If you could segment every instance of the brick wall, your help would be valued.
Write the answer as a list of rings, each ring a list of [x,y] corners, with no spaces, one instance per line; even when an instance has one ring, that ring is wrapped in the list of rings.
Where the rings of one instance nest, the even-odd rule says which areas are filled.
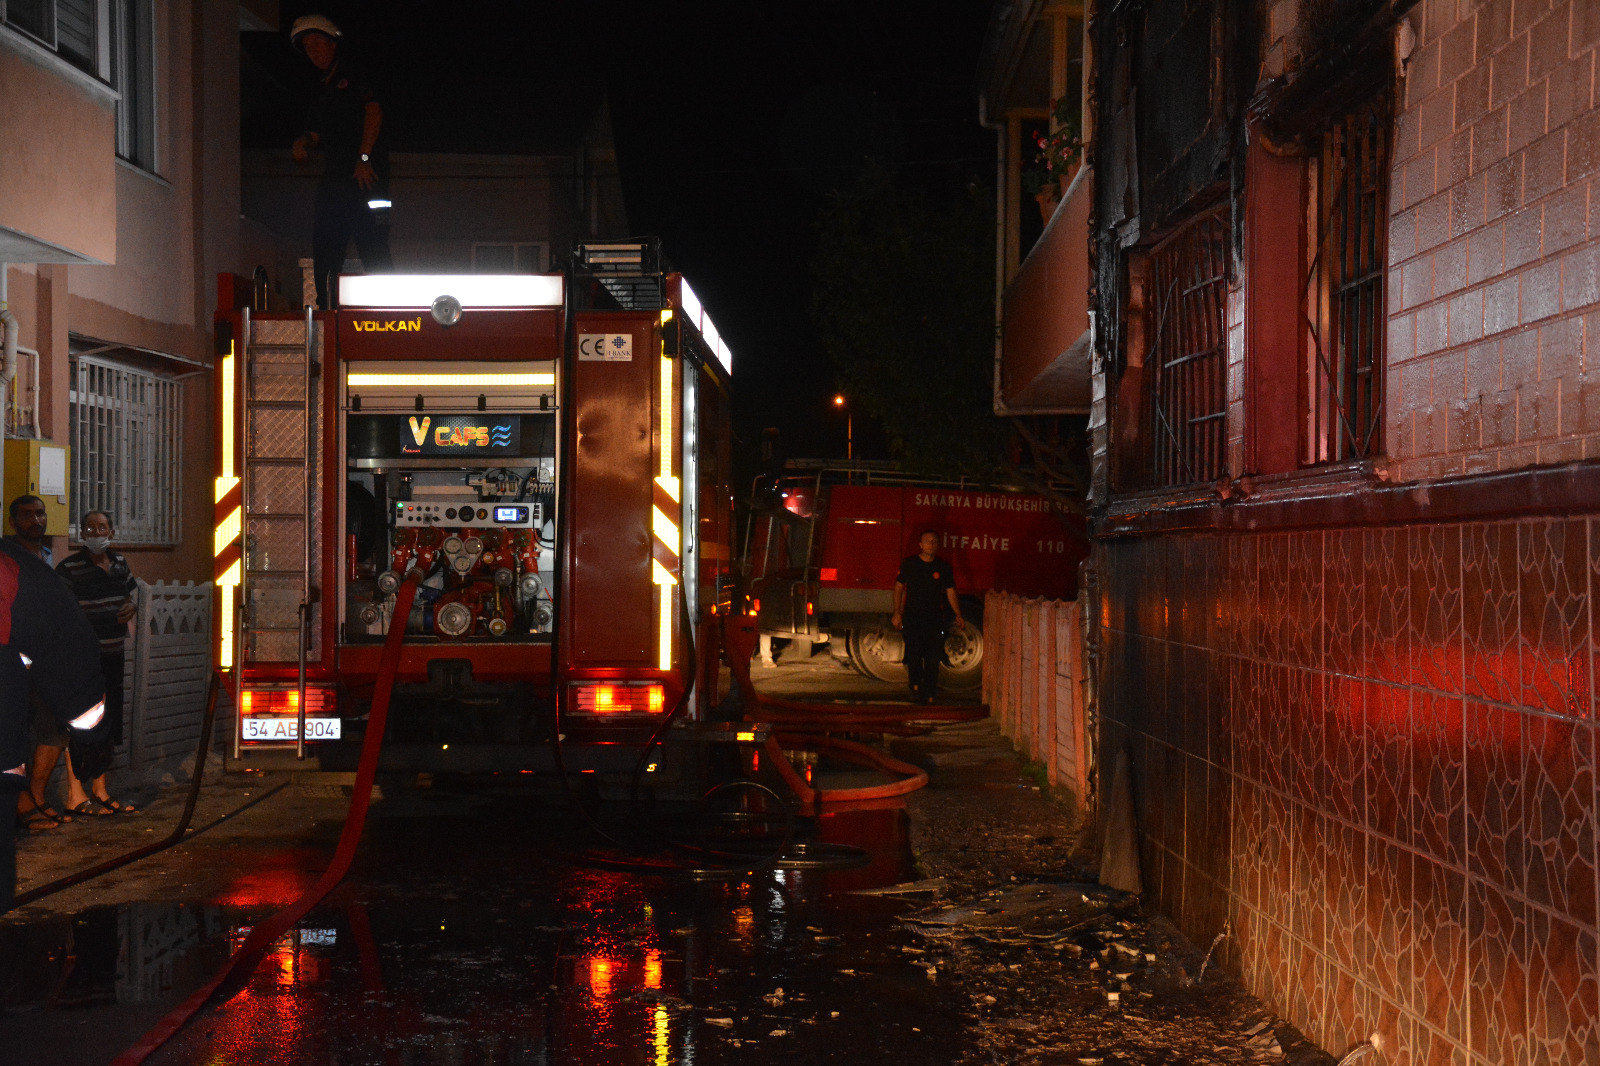
[[[1596,45],[1600,45],[1600,6],[1590,1],[1495,0],[1484,4],[1431,0],[1415,10],[1418,48],[1409,62],[1395,132],[1391,194],[1386,449],[1404,480],[1600,457],[1600,244],[1600,201],[1591,205],[1593,180],[1600,171],[1600,115],[1594,111]]]
[[[1100,766],[1125,747],[1132,761],[1144,880],[1152,897],[1199,944],[1228,925],[1223,962],[1324,1048],[1339,1054],[1376,1031],[1385,1039],[1384,1062],[1600,1063],[1600,930],[1597,926],[1595,630],[1590,608],[1600,590],[1600,517],[1243,535],[1193,535],[1106,540],[1095,549],[1102,594],[1090,604],[1099,656]]]

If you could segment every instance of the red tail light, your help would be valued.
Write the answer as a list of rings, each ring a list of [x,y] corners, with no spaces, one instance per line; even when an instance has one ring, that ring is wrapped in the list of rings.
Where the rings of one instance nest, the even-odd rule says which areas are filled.
[[[241,697],[241,706],[243,715],[274,716],[299,716],[299,693],[297,689],[245,689]],[[306,717],[318,717],[333,713],[336,707],[336,700],[333,690],[319,687],[308,687],[306,691]]]
[[[596,715],[635,714],[658,714],[665,711],[665,691],[662,685],[597,684],[574,686],[574,713]]]

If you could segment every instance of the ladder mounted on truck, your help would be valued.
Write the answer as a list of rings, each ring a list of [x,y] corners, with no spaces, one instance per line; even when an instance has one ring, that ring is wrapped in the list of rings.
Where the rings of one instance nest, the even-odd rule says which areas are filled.
[[[313,576],[322,538],[323,511],[316,504],[323,441],[319,386],[323,364],[324,330],[309,306],[302,318],[252,320],[249,309],[242,311],[242,445],[243,551],[235,645],[241,662],[297,663],[296,705],[299,719],[295,743],[297,755],[305,757],[306,661],[320,659],[320,591]],[[236,708],[233,757],[238,758],[246,716],[243,705]]]

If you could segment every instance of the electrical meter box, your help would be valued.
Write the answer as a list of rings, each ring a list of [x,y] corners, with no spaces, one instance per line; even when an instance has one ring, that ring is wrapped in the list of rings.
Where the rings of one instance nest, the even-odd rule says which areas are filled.
[[[9,503],[21,495],[36,495],[44,501],[47,515],[47,536],[68,536],[69,512],[68,479],[69,475],[69,448],[45,441],[26,439],[6,439],[4,443],[4,460],[3,475],[4,499],[0,506],[6,507],[4,529],[7,534],[15,533],[9,521]]]

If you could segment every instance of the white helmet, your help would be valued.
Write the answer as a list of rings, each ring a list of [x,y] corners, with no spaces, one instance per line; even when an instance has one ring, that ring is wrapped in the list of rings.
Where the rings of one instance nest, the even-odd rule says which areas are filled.
[[[301,38],[308,32],[319,32],[336,41],[342,37],[342,32],[332,20],[322,15],[314,14],[301,17],[291,25],[290,40],[295,47],[300,47]]]

